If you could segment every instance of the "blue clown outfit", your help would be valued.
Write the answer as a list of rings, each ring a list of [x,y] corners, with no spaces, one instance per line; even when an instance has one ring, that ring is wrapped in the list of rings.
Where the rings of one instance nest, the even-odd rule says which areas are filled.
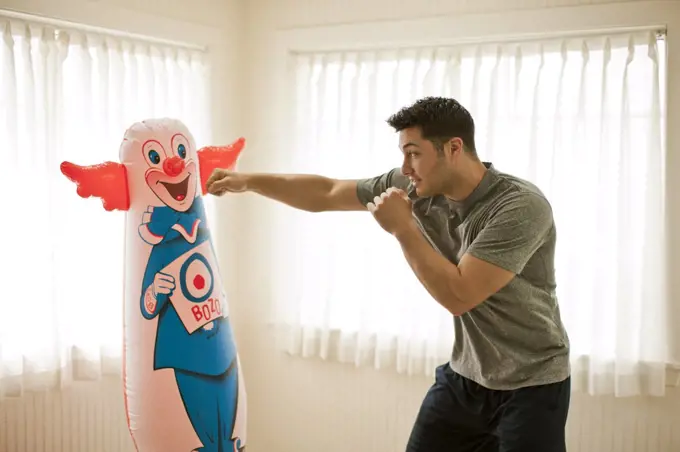
[[[203,327],[190,334],[185,327],[167,294],[156,294],[156,307],[150,313],[145,306],[145,294],[159,272],[187,252],[207,241],[212,250],[202,197],[197,197],[188,211],[180,212],[166,206],[154,207],[149,222],[145,225],[151,234],[162,239],[152,248],[143,278],[141,290],[141,313],[147,319],[158,318],[154,356],[154,369],[173,369],[181,397],[194,430],[204,446],[198,450],[205,452],[218,452],[240,450],[240,445],[231,438],[234,426],[238,396],[238,382],[237,355],[231,327],[227,317],[223,316],[214,319],[210,327]],[[180,272],[174,291],[186,289],[186,264]],[[217,269],[210,269],[207,260],[197,252],[186,261],[198,259],[205,263],[212,275]],[[195,243],[191,243],[177,230],[178,226],[196,237]]]

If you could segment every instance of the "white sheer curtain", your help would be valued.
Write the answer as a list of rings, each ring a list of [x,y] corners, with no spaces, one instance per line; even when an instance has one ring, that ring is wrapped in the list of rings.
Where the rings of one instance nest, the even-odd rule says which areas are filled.
[[[171,116],[184,120],[193,131],[199,144],[209,140],[206,73],[202,53],[72,30],[56,30],[48,26],[0,17],[0,134],[2,138],[0,191],[3,195],[0,234],[3,238],[0,305],[0,398],[26,390],[63,385],[77,379],[91,379],[120,372],[122,346],[123,212],[105,212],[99,200],[78,198],[74,185],[60,174],[59,165],[64,160],[86,165],[118,160],[118,149],[125,129],[134,122],[148,117]]]
[[[396,137],[384,120],[397,109],[425,95],[455,96],[472,112],[477,124],[477,147],[483,160],[492,161],[499,170],[536,182],[553,203],[558,230],[557,273],[559,301],[572,343],[574,389],[595,394],[660,394],[664,391],[669,335],[667,331],[664,252],[664,122],[665,44],[654,32],[530,42],[376,51],[357,51],[293,55],[292,126],[297,139],[288,171],[318,173],[341,178],[357,178],[377,175],[401,164]],[[448,359],[453,337],[451,316],[426,294],[408,267],[397,244],[365,213],[306,214],[284,208],[276,236],[288,238],[275,249],[282,261],[289,263],[275,281],[276,316],[285,334],[283,343],[289,353],[395,369],[400,372],[431,374],[436,365]]]

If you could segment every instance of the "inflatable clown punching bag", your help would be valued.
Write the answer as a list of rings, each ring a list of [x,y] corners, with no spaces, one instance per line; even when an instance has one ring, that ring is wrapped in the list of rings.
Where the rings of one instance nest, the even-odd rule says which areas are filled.
[[[120,150],[120,163],[109,162],[91,166],[80,166],[67,162],[62,163],[61,172],[77,185],[77,193],[84,198],[92,196],[101,197],[105,210],[126,210],[125,238],[124,357],[124,397],[129,427],[134,444],[139,452],[232,452],[245,450],[246,399],[238,355],[230,323],[228,307],[203,203],[206,181],[214,168],[232,168],[244,146],[244,140],[240,139],[227,147],[206,147],[197,151],[191,133],[182,122],[172,119],[151,119],[133,125],[126,131]]]

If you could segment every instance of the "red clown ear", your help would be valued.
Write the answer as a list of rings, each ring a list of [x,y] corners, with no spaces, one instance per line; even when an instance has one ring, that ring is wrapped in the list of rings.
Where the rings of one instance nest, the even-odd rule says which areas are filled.
[[[117,210],[126,211],[130,208],[130,204],[126,170],[123,164],[111,162],[88,166],[81,166],[68,162],[63,162],[60,167],[61,171],[66,177],[77,185],[77,194],[83,198],[87,198],[92,196],[101,198],[105,210],[110,211]]]
[[[198,158],[199,162],[202,194],[205,195],[207,191],[206,183],[212,173],[216,169],[225,169],[232,170],[244,147],[245,143],[245,138],[241,137],[228,146],[212,146],[204,147],[197,151]]]

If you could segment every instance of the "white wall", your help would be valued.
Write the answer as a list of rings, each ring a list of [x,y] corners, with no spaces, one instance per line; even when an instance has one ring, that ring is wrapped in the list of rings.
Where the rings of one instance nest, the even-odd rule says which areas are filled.
[[[402,451],[418,406],[431,381],[325,362],[305,360],[281,355],[276,349],[274,334],[265,322],[272,296],[266,283],[270,274],[286,262],[269,262],[268,243],[272,240],[271,226],[267,221],[275,207],[270,201],[244,194],[232,203],[239,208],[241,231],[249,231],[238,251],[240,257],[239,322],[241,341],[239,345],[247,380],[249,399],[249,451],[254,452],[303,452],[356,450],[378,452]],[[342,4],[334,0],[248,0],[246,12],[247,53],[248,57],[246,134],[250,145],[241,162],[241,170],[277,171],[286,155],[285,131],[278,133],[277,122],[281,99],[281,51],[288,47],[306,49],[352,45],[357,37],[386,42],[435,39],[480,33],[519,33],[532,31],[532,25],[551,15],[556,29],[571,24],[586,29],[603,20],[600,10],[555,9],[559,7],[611,3],[614,9],[607,9],[609,26],[626,25],[636,14],[616,12],[636,4],[654,12],[660,3],[642,1],[630,2],[599,0],[418,0],[349,0]],[[672,427],[680,424],[680,393],[675,389],[668,398],[620,400],[574,396],[569,424],[569,452],[677,452],[680,448],[680,436]],[[674,38],[671,89],[674,118],[680,119],[678,34],[680,29],[669,30],[669,40]],[[670,168],[680,171],[680,158],[671,156]],[[680,142],[676,133],[670,143],[678,151]],[[564,10],[571,19],[567,22],[559,21]],[[677,231],[678,211],[672,211]],[[680,300],[678,288],[673,299]],[[675,238],[674,249],[680,250]]]
[[[452,14],[452,23],[479,13],[518,11],[545,7],[548,12],[561,5],[625,2],[610,0],[411,0],[350,0],[342,6],[337,0],[159,0],[146,4],[137,0],[0,0],[0,8],[4,7],[106,27],[209,45],[214,68],[214,141],[228,142],[238,135],[245,135],[249,141],[240,167],[257,171],[274,170],[285,152],[285,141],[279,141],[275,126],[280,77],[277,66],[282,36],[280,31],[286,29],[299,38],[321,26],[372,22],[383,23]],[[223,270],[232,298],[231,309],[247,382],[249,402],[249,452],[300,452],[337,451],[394,452],[402,449],[421,399],[430,381],[318,361],[294,359],[275,352],[274,336],[265,321],[271,296],[266,283],[270,274],[280,262],[270,263],[267,246],[271,231],[267,221],[273,203],[246,194],[221,201],[220,250]],[[111,381],[64,393],[30,396],[0,404],[0,452],[112,452],[133,451],[125,430],[120,381]],[[672,426],[680,425],[680,395],[675,392],[666,399],[620,400],[575,397],[569,427],[570,452],[668,452],[680,450],[680,436]],[[676,122],[680,108],[680,74],[671,80]],[[680,154],[671,157],[669,172],[680,167]],[[671,73],[679,74],[677,48]],[[238,245],[229,239],[237,233]],[[675,134],[674,150],[680,141]],[[103,396],[101,389],[113,392]]]

